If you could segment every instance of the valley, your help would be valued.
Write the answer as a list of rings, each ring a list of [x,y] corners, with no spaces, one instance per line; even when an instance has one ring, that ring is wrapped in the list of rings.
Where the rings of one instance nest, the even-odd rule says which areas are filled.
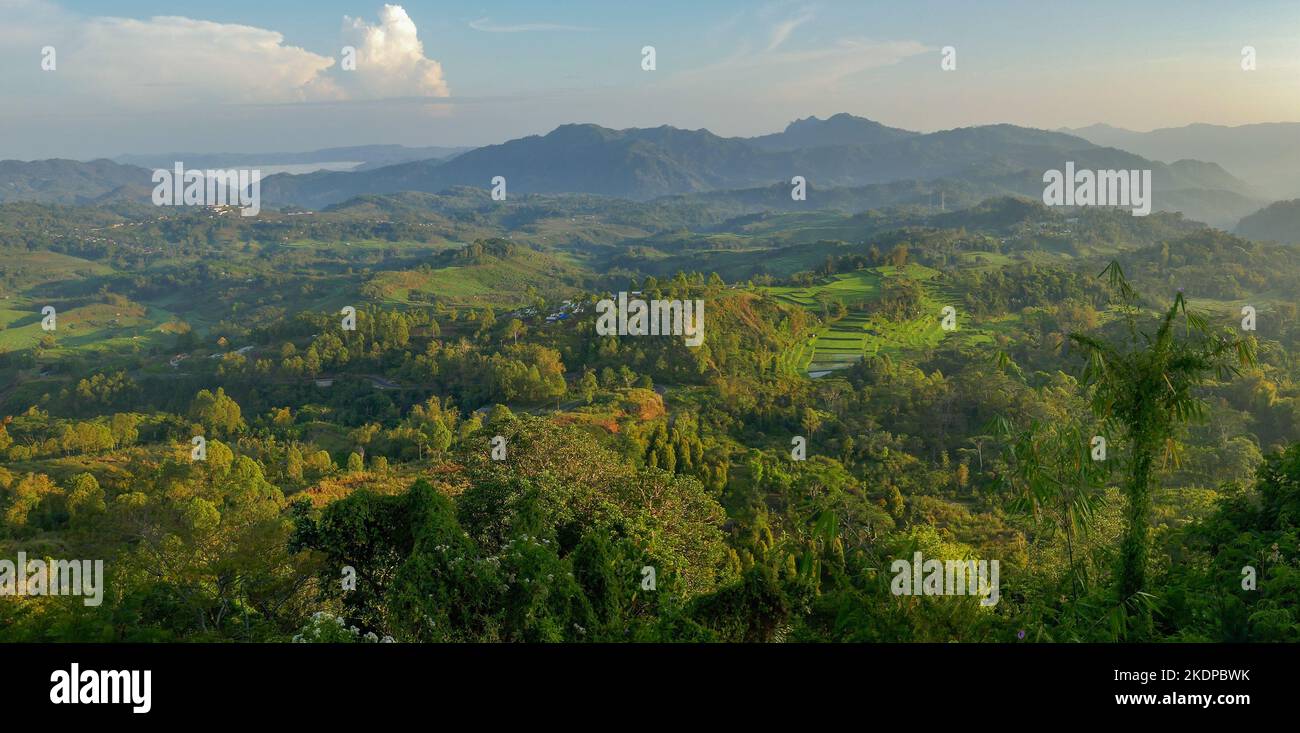
[[[1135,217],[1127,207],[1048,207],[1010,178],[877,183],[846,177],[793,202],[785,185],[722,189],[692,184],[598,196],[579,181],[545,193],[516,174],[506,201],[492,200],[481,168],[456,179],[425,173],[497,153],[465,151],[449,161],[266,179],[273,199],[345,176],[398,176],[337,202],[310,196],[244,217],[210,207],[149,207],[129,197],[71,205],[63,195],[0,204],[0,547],[109,557],[104,607],[0,602],[4,639],[281,641],[316,632],[307,613],[330,612],[402,641],[714,640],[719,641],[1006,641],[1023,631],[1048,641],[1292,639],[1296,625],[1275,603],[1292,592],[1286,571],[1264,575],[1265,592],[1207,610],[1242,557],[1206,549],[1224,531],[1244,547],[1294,552],[1292,535],[1241,509],[1234,496],[1286,504],[1300,419],[1295,293],[1300,286],[1300,253],[1284,244],[1235,235],[1161,206],[1162,176],[1207,175],[1204,185],[1231,184],[1220,172],[1184,165],[1157,170],[1152,213]],[[1125,629],[1103,623],[1126,607],[1113,599],[1125,518],[1124,472],[1138,446],[1108,405],[1092,351],[1139,361],[1160,318],[1178,320],[1176,348],[1215,354],[1189,387],[1151,486],[1151,626]],[[898,598],[878,568],[917,552],[950,559],[997,558],[999,596]],[[704,305],[702,336],[601,333],[597,306],[621,297]],[[725,159],[820,153],[797,147],[816,119],[759,142],[716,141]],[[677,132],[621,133],[579,126],[554,133],[577,145],[674,144]],[[883,134],[871,156],[927,139],[835,118],[826,135]],[[333,590],[336,565],[386,567],[358,596]],[[945,135],[982,147],[1024,132],[997,127]],[[472,563],[463,567],[407,538],[425,531]],[[1081,464],[1075,451],[1102,434],[1113,460]],[[654,566],[660,594],[648,600],[633,581],[639,568]],[[57,328],[42,328],[44,307],[56,309]],[[356,531],[378,539],[363,549],[351,544]],[[1048,146],[1079,143],[1034,132]],[[715,184],[758,184],[762,176]]]

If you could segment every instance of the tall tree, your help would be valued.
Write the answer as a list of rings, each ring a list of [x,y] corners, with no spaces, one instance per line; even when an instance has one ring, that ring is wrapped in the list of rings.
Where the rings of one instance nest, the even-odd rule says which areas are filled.
[[[1146,581],[1153,475],[1161,452],[1172,447],[1178,425],[1205,417],[1206,405],[1194,392],[1211,377],[1224,380],[1255,361],[1253,340],[1241,338],[1228,331],[1214,332],[1205,317],[1189,310],[1182,291],[1159,319],[1154,333],[1139,326],[1138,295],[1127,282],[1118,263],[1113,261],[1103,272],[1121,300],[1125,334],[1114,343],[1088,335],[1072,333],[1069,338],[1088,355],[1083,380],[1092,387],[1092,407],[1100,418],[1116,423],[1124,431],[1129,454],[1123,489],[1127,499],[1125,533],[1121,544],[1118,589],[1121,604],[1130,605],[1140,600]]]

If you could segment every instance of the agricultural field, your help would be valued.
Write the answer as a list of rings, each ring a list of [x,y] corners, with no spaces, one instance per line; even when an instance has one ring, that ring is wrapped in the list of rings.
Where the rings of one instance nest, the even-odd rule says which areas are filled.
[[[497,259],[478,264],[445,266],[434,269],[422,268],[414,270],[386,271],[376,273],[362,288],[363,293],[383,303],[398,304],[428,303],[435,300],[451,307],[486,306],[513,308],[522,304],[529,288],[550,290],[557,294],[569,290],[559,283],[579,277],[580,273],[566,257],[537,255]]]
[[[849,314],[816,330],[805,343],[799,345],[783,361],[798,372],[811,377],[820,377],[852,365],[863,358],[885,353],[918,352],[933,348],[945,336],[940,324],[940,312],[944,305],[956,301],[951,294],[931,283],[939,274],[938,270],[915,264],[902,267],[887,265],[833,276],[813,285],[774,287],[764,289],[777,298],[822,315],[829,304],[837,302],[849,308]],[[870,303],[880,297],[885,279],[904,277],[923,283],[922,313],[931,314],[908,320],[894,320],[862,312]]]

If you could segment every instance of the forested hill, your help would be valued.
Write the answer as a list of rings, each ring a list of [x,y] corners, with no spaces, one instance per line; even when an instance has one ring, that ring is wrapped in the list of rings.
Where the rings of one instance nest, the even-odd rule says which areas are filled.
[[[152,166],[170,169],[178,161],[193,169],[266,166],[260,192],[267,206],[318,209],[374,194],[443,193],[459,187],[489,188],[497,177],[504,178],[509,194],[589,194],[641,201],[667,196],[716,192],[724,199],[763,200],[772,208],[790,208],[789,181],[801,175],[820,206],[855,212],[896,205],[968,207],[990,196],[1016,194],[1039,198],[1045,172],[1074,163],[1077,169],[1151,170],[1155,210],[1178,211],[1193,219],[1227,228],[1268,202],[1250,183],[1228,173],[1214,161],[1183,159],[1167,164],[1116,148],[1098,146],[1074,135],[1002,124],[917,134],[842,113],[823,120],[813,117],[794,121],[782,132],[750,138],[724,138],[706,130],[684,130],[668,126],[615,130],[591,124],[566,124],[547,132],[470,150],[437,147],[357,146],[299,153],[167,154],[82,162],[62,160],[0,162],[0,202],[101,203],[150,202]],[[279,167],[324,167],[314,172],[270,174]]]
[[[1242,219],[1235,231],[1243,236],[1259,240],[1275,241],[1290,244],[1300,244],[1300,199],[1276,202]]]
[[[300,176],[277,176],[266,180],[264,192],[271,203],[319,207],[362,194],[407,191],[437,192],[452,186],[487,186],[494,176],[504,176],[511,190],[520,193],[582,192],[637,199],[689,192],[766,186],[798,175],[823,188],[942,178],[976,180],[1030,171],[1041,190],[1041,171],[1060,168],[1069,160],[1082,169],[1152,169],[1156,191],[1223,191],[1249,199],[1254,195],[1249,186],[1215,165],[1182,161],[1170,166],[1115,149],[1099,147],[1073,136],[1007,125],[965,128],[920,135],[863,134],[855,127],[843,133],[839,117],[812,125],[833,130],[827,137],[808,135],[806,121],[781,134],[781,140],[721,138],[705,130],[688,131],[669,127],[613,130],[593,125],[564,125],[543,136],[532,136],[470,151],[447,162],[422,161],[357,173],[323,172]]]
[[[63,597],[0,599],[0,639],[66,641],[988,641],[1295,641],[1300,374],[1294,359],[1300,257],[1294,248],[1211,230],[1176,213],[1046,207],[1037,199],[1003,195],[945,209],[910,203],[867,210],[766,207],[761,192],[684,194],[645,202],[582,194],[521,194],[500,203],[480,188],[360,196],[323,211],[270,211],[248,219],[209,209],[7,203],[0,213],[0,556],[104,557],[110,575],[100,607]],[[693,348],[680,336],[610,336],[596,331],[598,303],[618,296],[703,303],[703,343]],[[892,564],[917,552],[934,559],[999,561],[998,596],[896,594]],[[1241,584],[1244,565],[1257,570],[1253,589]]]

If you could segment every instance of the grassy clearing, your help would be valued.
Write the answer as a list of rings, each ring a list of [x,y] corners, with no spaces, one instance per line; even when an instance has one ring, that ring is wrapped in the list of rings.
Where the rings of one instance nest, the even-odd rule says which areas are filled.
[[[448,266],[435,269],[388,271],[376,273],[363,288],[362,292],[383,302],[400,304],[427,303],[431,297],[454,307],[489,305],[510,308],[521,305],[530,286],[541,292],[566,295],[574,289],[561,284],[579,279],[580,268],[570,256],[528,252],[507,258],[492,258],[477,264]],[[423,297],[413,297],[417,293]]]

